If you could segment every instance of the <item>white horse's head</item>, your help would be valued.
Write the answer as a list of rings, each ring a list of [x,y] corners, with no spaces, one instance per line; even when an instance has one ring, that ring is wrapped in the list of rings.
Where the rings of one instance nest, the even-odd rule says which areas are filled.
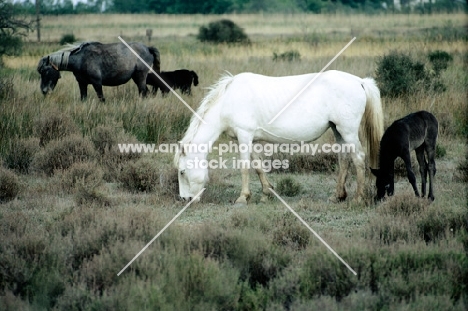
[[[183,149],[182,152],[178,152],[175,157],[175,164],[178,169],[179,195],[185,201],[190,201],[203,189],[208,179],[208,168],[206,164],[206,159],[200,154],[186,154]],[[196,202],[200,201],[200,196],[197,196]]]

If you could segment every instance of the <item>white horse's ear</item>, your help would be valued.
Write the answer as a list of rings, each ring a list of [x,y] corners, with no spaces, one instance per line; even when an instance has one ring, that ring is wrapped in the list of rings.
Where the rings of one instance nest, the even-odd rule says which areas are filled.
[[[180,154],[181,156],[185,156],[186,155],[185,144],[183,142],[179,141],[179,146]]]

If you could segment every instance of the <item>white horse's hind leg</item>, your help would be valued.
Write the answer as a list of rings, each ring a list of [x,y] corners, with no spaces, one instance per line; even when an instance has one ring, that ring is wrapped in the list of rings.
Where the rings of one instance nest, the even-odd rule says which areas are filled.
[[[339,167],[339,171],[336,189],[336,199],[339,201],[343,201],[346,199],[347,195],[345,185],[348,173],[349,165],[349,159],[346,154],[339,153],[338,155]]]
[[[359,140],[358,140],[354,143],[355,145],[355,152],[351,153],[351,157],[356,168],[357,176],[357,188],[356,193],[354,199],[355,201],[360,202],[364,197],[365,170],[365,154],[363,150],[362,146]]]
[[[336,200],[340,201],[344,201],[347,197],[347,193],[345,187],[345,185],[348,173],[349,165],[349,158],[347,154],[343,153],[339,153],[338,156],[339,170],[336,189]],[[341,144],[345,143],[340,133],[337,131],[336,126],[332,125],[331,127],[335,136],[336,143]]]
[[[360,202],[364,197],[365,170],[365,154],[362,146],[359,139],[358,132],[358,127],[353,131],[346,132],[341,130],[337,126],[336,130],[342,138],[342,143],[350,144],[354,145],[354,152],[351,152],[351,158],[356,168],[357,176],[357,186],[356,193],[353,200]],[[340,169],[340,175],[345,174],[341,167]],[[346,178],[344,177],[343,184]],[[340,177],[339,178],[339,182],[341,182]]]

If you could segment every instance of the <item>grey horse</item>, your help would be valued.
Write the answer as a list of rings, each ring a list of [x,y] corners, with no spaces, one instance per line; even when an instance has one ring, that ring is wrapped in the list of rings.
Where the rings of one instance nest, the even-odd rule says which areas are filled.
[[[133,54],[131,50],[122,43],[103,44],[98,42],[85,42],[78,45],[71,45],[66,48],[53,53],[42,58],[39,62],[37,69],[41,76],[41,82],[40,87],[43,94],[45,95],[54,89],[60,76],[60,71],[72,71],[79,85],[80,90],[81,100],[87,99],[87,85],[92,84],[100,100],[105,101],[102,90],[102,86],[116,86],[126,84],[131,78],[138,87],[140,95],[146,96],[147,92],[146,81],[149,68]],[[148,47],[140,43],[128,43],[131,47],[147,64],[152,65],[153,70],[160,73],[160,55],[158,50],[153,47]]]

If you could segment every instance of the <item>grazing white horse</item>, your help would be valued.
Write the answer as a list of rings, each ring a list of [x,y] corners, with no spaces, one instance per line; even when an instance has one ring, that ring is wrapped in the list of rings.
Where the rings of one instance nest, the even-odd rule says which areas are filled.
[[[363,118],[363,127],[370,156],[370,167],[377,167],[379,143],[383,133],[383,116],[379,91],[374,80],[370,78],[361,78],[344,72],[334,71],[282,77],[272,77],[249,73],[242,73],[235,76],[224,76],[213,86],[196,112],[206,123],[194,116],[175,156],[174,162],[178,169],[179,193],[184,200],[191,200],[204,186],[208,179],[208,167],[195,167],[189,164],[201,160],[206,160],[208,152],[203,148],[195,150],[183,146],[206,144],[216,141],[223,132],[238,140],[239,144],[249,145],[254,142],[287,143],[309,142],[315,140],[331,127],[338,143],[355,144],[355,152],[350,154],[357,171],[357,188],[355,197],[358,201],[364,196],[365,156],[359,137],[359,129]],[[349,161],[345,160],[346,154],[339,154],[339,172],[336,193],[337,200],[344,200],[347,196],[345,185]],[[251,195],[249,187],[249,168],[241,168],[242,178],[242,190],[236,203],[247,204]],[[262,169],[255,169],[262,184],[263,200],[272,194],[268,188],[273,188]],[[239,157],[243,162],[258,159],[256,154],[252,154],[247,150],[242,150]],[[314,78],[316,79],[270,124],[271,120]]]

